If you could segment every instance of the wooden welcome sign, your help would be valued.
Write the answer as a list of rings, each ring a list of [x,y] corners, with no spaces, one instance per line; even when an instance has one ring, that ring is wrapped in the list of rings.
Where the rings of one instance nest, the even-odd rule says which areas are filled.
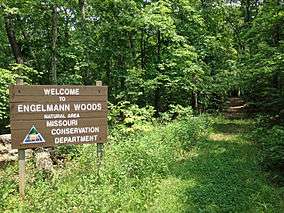
[[[17,85],[10,86],[10,124],[12,144],[12,148],[18,149],[19,167],[19,191],[21,200],[24,200],[25,194],[25,149],[41,147],[52,147],[56,145],[79,144],[86,144],[97,143],[97,155],[98,159],[97,164],[99,169],[103,151],[103,144],[107,138],[107,87],[102,85],[102,81],[97,81],[95,86],[76,86],[66,85],[62,86],[52,85],[23,85],[23,79],[17,79]]]
[[[19,149],[42,147],[52,147],[56,145],[73,144],[102,143],[106,141],[107,135],[107,86],[74,86],[68,85],[64,86],[46,85],[12,85],[10,88],[10,102],[11,122],[12,148]]]

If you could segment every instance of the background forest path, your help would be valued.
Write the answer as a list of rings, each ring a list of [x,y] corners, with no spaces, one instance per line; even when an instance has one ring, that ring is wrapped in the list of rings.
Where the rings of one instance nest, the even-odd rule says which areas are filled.
[[[225,117],[230,118],[245,118],[247,115],[245,110],[246,104],[243,99],[242,99],[238,97],[232,97],[228,99],[227,104],[227,108],[226,108],[224,113]]]
[[[248,139],[248,133],[253,129],[253,120],[245,119],[228,119],[220,117],[213,119],[213,128],[207,140],[196,144],[184,155],[184,159],[180,160],[180,164],[173,167],[173,176],[163,181],[160,186],[160,190],[152,210],[159,212],[283,212],[283,202],[280,197],[279,192],[266,180],[265,173],[261,170],[259,162],[260,151],[256,144]]]

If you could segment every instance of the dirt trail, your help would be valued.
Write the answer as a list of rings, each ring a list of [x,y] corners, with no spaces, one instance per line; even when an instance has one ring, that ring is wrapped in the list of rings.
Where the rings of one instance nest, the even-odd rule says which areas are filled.
[[[227,108],[224,113],[225,117],[230,118],[242,118],[247,117],[246,110],[245,112],[245,107],[247,106],[245,102],[240,98],[236,97],[231,97],[227,102],[228,107]]]

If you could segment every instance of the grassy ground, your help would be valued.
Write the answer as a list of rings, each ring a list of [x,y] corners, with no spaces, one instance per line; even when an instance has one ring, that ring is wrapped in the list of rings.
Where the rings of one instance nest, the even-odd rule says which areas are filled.
[[[58,167],[52,175],[34,171],[34,163],[30,162],[28,168],[27,198],[24,204],[18,203],[17,180],[17,167],[12,165],[5,168],[0,174],[2,176],[0,194],[1,201],[0,212],[30,212],[167,212],[283,212],[283,192],[270,184],[260,166],[261,152],[255,143],[248,139],[247,135],[253,128],[253,120],[230,120],[220,117],[208,119],[213,121],[209,131],[208,120],[191,119],[187,121],[173,123],[166,126],[145,126],[142,133],[136,134],[125,133],[125,137],[121,138],[122,132],[113,133],[111,137],[113,144],[106,147],[106,157],[98,179],[95,158],[95,146],[88,146],[80,147],[72,160],[68,161],[63,168]]]
[[[261,153],[255,143],[247,139],[246,135],[252,130],[253,125],[253,120],[229,120],[221,118],[214,118],[213,130],[210,134],[207,141],[203,141],[190,150],[182,161],[173,168],[175,175],[163,180],[159,187],[160,189],[154,205],[151,210],[158,210],[158,212],[283,212],[283,196],[281,201],[281,194],[280,190],[275,188],[267,181],[265,173],[261,171],[259,163]],[[168,205],[160,205],[161,202]]]

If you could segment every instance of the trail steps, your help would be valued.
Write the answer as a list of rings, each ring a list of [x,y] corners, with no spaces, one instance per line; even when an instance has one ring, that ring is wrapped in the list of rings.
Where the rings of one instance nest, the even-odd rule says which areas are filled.
[[[247,116],[245,108],[247,106],[245,102],[240,98],[236,97],[231,97],[227,102],[227,107],[225,111],[224,112],[225,117],[230,118],[243,118]]]

